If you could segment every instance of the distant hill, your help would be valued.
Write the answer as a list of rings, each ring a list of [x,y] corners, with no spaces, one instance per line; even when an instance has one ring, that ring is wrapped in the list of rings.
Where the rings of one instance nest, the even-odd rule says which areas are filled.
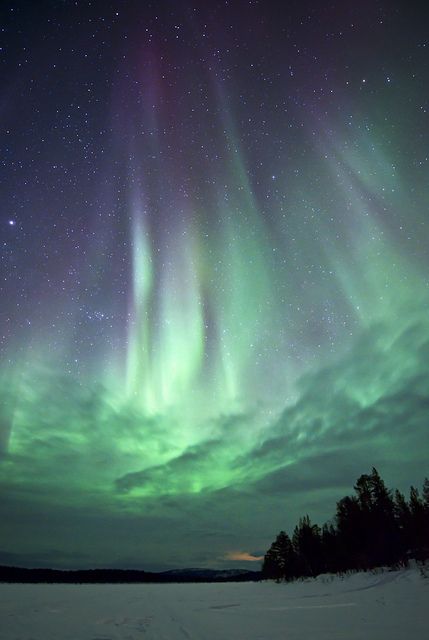
[[[169,579],[168,581],[176,582],[177,581],[186,581],[195,582],[197,581],[212,582],[245,581],[249,581],[260,580],[262,576],[261,572],[241,569],[233,569],[217,570],[201,568],[191,568],[187,569],[182,569],[166,571],[156,575],[161,575]]]
[[[61,570],[45,568],[30,569],[18,567],[0,566],[0,582],[13,583],[75,583],[79,584],[88,583],[164,583],[207,582],[233,582],[256,581],[263,579],[261,572],[236,569],[225,570],[201,569],[183,569],[160,572],[149,572],[138,570],[100,569],[86,570]]]

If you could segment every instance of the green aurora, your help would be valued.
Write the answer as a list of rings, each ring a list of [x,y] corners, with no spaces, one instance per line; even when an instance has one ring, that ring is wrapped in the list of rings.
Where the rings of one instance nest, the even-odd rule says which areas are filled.
[[[47,276],[56,278],[51,266],[37,270],[42,281],[28,298],[44,302],[27,313],[28,327],[10,333],[0,365],[0,478],[2,490],[0,560],[6,563],[66,566],[143,566],[147,569],[188,565],[229,566],[235,550],[260,555],[275,533],[305,512],[321,520],[330,518],[335,501],[359,474],[375,464],[389,483],[402,488],[427,476],[429,371],[429,288],[427,246],[428,171],[414,159],[425,152],[419,131],[403,117],[418,101],[418,90],[409,87],[410,107],[399,99],[407,76],[366,95],[360,87],[356,105],[345,104],[339,115],[331,102],[323,116],[307,110],[296,133],[288,134],[292,115],[276,124],[264,145],[292,136],[271,167],[269,149],[260,155],[268,167],[265,179],[255,180],[251,168],[256,158],[245,139],[231,93],[201,64],[200,77],[204,77],[217,115],[212,124],[219,158],[206,163],[190,156],[168,158],[167,148],[176,134],[164,135],[170,121],[161,74],[151,62],[142,82],[150,89],[142,104],[120,102],[120,88],[112,101],[118,114],[110,135],[125,172],[121,179],[120,223],[97,220],[85,235],[85,250],[72,268],[80,275],[67,294],[46,289]],[[123,253],[119,285],[105,247],[110,243]],[[144,124],[150,138],[142,152],[137,133]],[[196,106],[196,120],[208,128],[203,104]],[[55,237],[67,256],[71,246],[58,230]],[[114,209],[112,194],[106,186],[100,201]],[[180,102],[171,127],[182,119],[188,107]],[[98,291],[92,304],[85,306],[91,287]],[[39,249],[30,243],[29,253],[36,256]],[[105,317],[114,319],[104,330]]]

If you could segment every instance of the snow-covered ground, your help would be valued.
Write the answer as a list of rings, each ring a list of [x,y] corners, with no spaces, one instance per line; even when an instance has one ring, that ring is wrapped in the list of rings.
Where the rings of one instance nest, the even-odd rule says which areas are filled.
[[[416,568],[401,571],[372,574],[356,574],[343,579],[321,576],[317,580],[279,585],[270,582],[235,584],[129,585],[14,585],[0,584],[0,636],[1,640],[212,640],[379,640],[424,640],[429,637],[429,578],[423,579]]]

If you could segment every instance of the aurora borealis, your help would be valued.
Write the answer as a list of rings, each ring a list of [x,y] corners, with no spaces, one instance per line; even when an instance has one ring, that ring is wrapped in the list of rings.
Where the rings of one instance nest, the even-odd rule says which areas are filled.
[[[247,566],[267,548],[275,533],[306,513],[320,521],[330,518],[335,502],[359,475],[375,464],[388,484],[405,490],[429,474],[428,400],[429,396],[428,67],[427,12],[399,1],[285,2],[283,8],[273,2],[128,2],[2,2],[2,41],[1,154],[0,393],[0,564],[71,567],[110,566],[156,569],[193,566]]]

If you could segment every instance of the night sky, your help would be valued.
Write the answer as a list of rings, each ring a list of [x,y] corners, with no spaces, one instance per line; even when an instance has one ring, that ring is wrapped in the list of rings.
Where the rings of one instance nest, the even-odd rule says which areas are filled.
[[[169,568],[194,566],[254,568],[280,529],[290,530],[305,512],[320,523],[334,515],[335,501],[350,492],[357,477],[375,465],[388,485],[406,490],[429,474],[429,157],[429,16],[416,2],[361,0],[260,2],[18,1],[2,0],[0,12],[0,261],[0,563],[28,566]]]

